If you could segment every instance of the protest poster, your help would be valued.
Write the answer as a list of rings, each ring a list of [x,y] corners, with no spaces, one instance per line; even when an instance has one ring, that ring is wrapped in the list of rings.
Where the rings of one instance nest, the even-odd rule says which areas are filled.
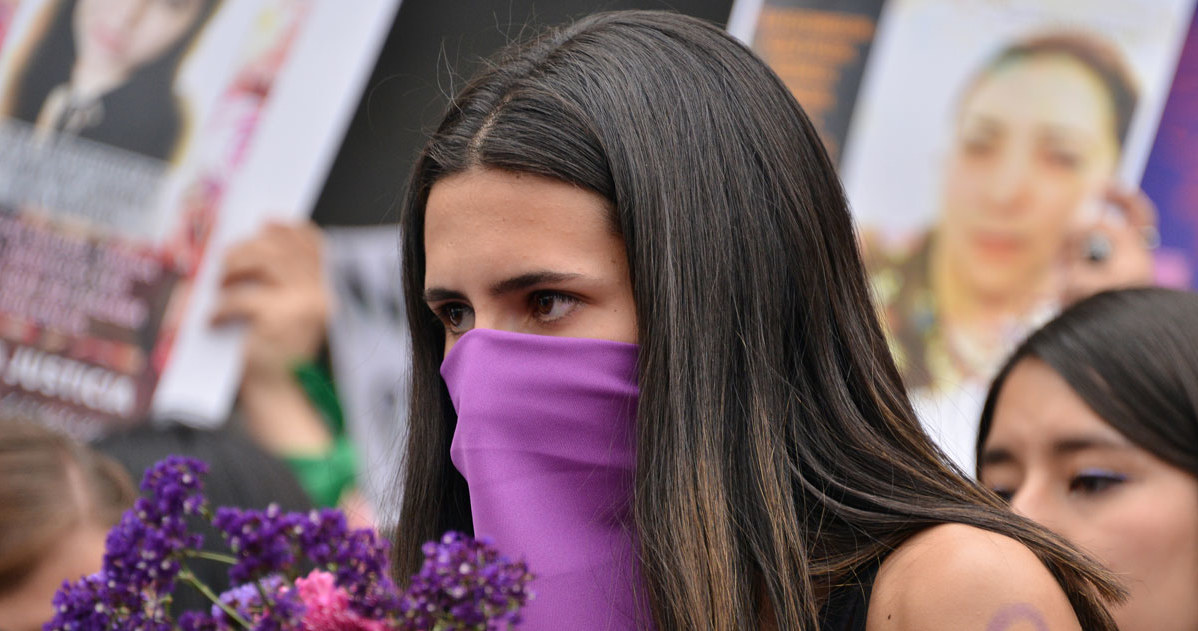
[[[1198,139],[1198,14],[1190,26],[1158,128],[1158,132],[1141,182],[1143,190],[1155,202],[1159,215],[1160,247],[1156,254],[1158,280],[1164,284],[1198,289],[1198,173],[1198,152],[1193,151]]]
[[[733,6],[728,25],[728,31],[750,45],[776,72],[803,106],[833,159],[838,159],[846,139],[866,63],[871,49],[884,0],[738,0]]]
[[[325,229],[326,273],[336,302],[329,328],[329,349],[333,372],[345,417],[346,432],[360,454],[359,485],[375,511],[377,524],[385,530],[398,522],[397,508],[401,505],[400,465],[407,434],[408,394],[410,390],[411,345],[402,291],[399,229],[394,224],[370,227],[335,227]]]
[[[927,430],[960,465],[972,471],[976,425],[988,380],[1017,342],[1059,310],[1064,301],[1061,260],[1076,231],[1116,214],[1104,196],[1112,186],[1139,188],[1194,12],[1194,0],[1096,1],[1082,3],[1065,0],[892,0],[840,3],[811,0],[738,0],[728,28],[772,64],[814,120],[837,163],[857,223],[863,252],[897,363]],[[1173,235],[1163,235],[1167,245],[1158,252],[1158,270],[1176,270],[1176,255],[1195,260],[1198,250],[1171,250]],[[1184,266],[1160,279],[1177,285],[1189,282]],[[1161,210],[1166,219],[1176,213],[1170,206]]]
[[[269,217],[301,217],[308,212],[398,4],[395,0],[360,0],[351,12],[334,0],[190,0],[148,3],[137,0],[25,0],[0,6],[0,414],[28,416],[86,439],[157,416],[210,425],[224,420],[240,376],[237,331],[212,329],[208,321],[223,246],[247,236]]]

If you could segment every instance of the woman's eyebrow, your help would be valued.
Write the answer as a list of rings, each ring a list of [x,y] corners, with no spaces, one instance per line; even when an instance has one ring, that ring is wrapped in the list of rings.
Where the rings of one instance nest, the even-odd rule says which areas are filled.
[[[980,466],[995,465],[1011,463],[1015,461],[1014,455],[1007,448],[992,448],[984,450],[979,461]]]
[[[547,271],[530,272],[516,276],[494,283],[490,288],[490,293],[495,296],[522,290],[542,284],[564,282],[584,278],[584,274]],[[423,294],[423,298],[426,303],[433,303],[451,300],[466,301],[466,296],[462,292],[442,287],[432,287],[426,289]]]
[[[1092,449],[1113,450],[1124,450],[1134,448],[1131,444],[1115,438],[1102,436],[1077,436],[1064,438],[1052,442],[1051,447],[1052,452],[1058,455],[1068,455]],[[1013,453],[1005,447],[996,447],[982,451],[979,465],[995,465],[1011,463],[1016,460]]]
[[[495,296],[518,291],[546,283],[556,283],[574,280],[585,276],[577,273],[567,273],[548,271],[534,271],[506,279],[493,284],[490,289],[490,293]]]
[[[1001,133],[1004,127],[1001,121],[986,114],[980,114],[974,113],[967,116],[963,119],[963,127],[968,127],[970,131],[977,133],[984,133],[990,135],[995,135]]]
[[[1058,123],[1043,125],[1042,128],[1043,138],[1049,142],[1056,143],[1075,144],[1084,149],[1089,147],[1095,144],[1095,140],[1085,128]]]
[[[1052,445],[1053,452],[1062,455],[1067,455],[1092,449],[1113,450],[1123,450],[1133,448],[1130,444],[1117,439],[1099,436],[1082,436],[1078,437],[1070,437],[1055,441]]]
[[[434,287],[425,289],[423,294],[423,298],[426,303],[432,303],[450,300],[458,300],[465,301],[465,296],[461,292],[439,287]]]

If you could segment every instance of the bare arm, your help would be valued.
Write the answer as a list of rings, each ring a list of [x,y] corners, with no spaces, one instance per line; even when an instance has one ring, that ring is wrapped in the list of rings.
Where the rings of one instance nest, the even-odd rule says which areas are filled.
[[[914,537],[899,548],[884,562],[878,576],[868,614],[867,631],[1079,631],[1080,624],[1065,594],[1048,570],[1026,546],[1010,538],[972,527],[954,524],[934,527]]]

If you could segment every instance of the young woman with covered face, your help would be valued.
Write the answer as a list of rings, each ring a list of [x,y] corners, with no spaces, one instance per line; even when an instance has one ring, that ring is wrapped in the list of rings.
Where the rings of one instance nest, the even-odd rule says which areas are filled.
[[[1046,531],[1009,513],[997,499],[955,473],[919,429],[875,314],[841,186],[811,124],[780,80],[743,46],[712,25],[674,14],[633,12],[595,15],[511,50],[458,93],[415,166],[403,212],[404,279],[414,358],[409,441],[396,563],[401,578],[419,569],[420,543],[452,528],[492,538],[504,553],[528,559],[538,596],[526,611],[526,629],[1020,629],[1114,629],[1100,601],[1117,593],[1105,574]]]
[[[979,477],[984,484],[1008,500],[1014,510],[1052,529],[1094,555],[1121,578],[1130,593],[1128,601],[1112,610],[1121,631],[1180,631],[1198,628],[1198,604],[1192,596],[1198,589],[1198,294],[1164,289],[1140,289],[1103,293],[1076,304],[1029,338],[1010,359],[993,384],[983,413],[978,447]]]

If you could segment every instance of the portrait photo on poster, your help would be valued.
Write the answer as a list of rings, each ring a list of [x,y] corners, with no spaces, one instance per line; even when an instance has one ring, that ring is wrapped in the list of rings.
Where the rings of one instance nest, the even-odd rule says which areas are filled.
[[[1170,251],[1162,250],[1157,211],[1139,186],[1171,89],[1195,5],[1193,0],[1116,1],[1020,0],[998,3],[981,0],[737,0],[732,9],[728,29],[767,61],[800,102],[838,166],[855,218],[874,293],[887,326],[893,354],[929,432],[958,463],[970,470],[977,418],[986,383],[1013,345],[1065,305],[1104,287],[1168,281]]]
[[[143,421],[157,413],[221,422],[233,397],[239,355],[235,330],[215,331],[197,311],[207,308],[215,280],[213,254],[257,228],[267,217],[305,216],[319,185],[384,31],[346,27],[354,19],[387,25],[397,1],[375,0],[338,20],[328,20],[328,0],[185,0],[147,3],[141,0],[29,0],[4,7],[0,73],[0,269],[7,280],[0,288],[0,410],[16,411],[86,438]],[[341,66],[314,65],[312,46],[352,34],[353,44],[340,50]],[[253,181],[255,197],[244,198],[245,181]],[[304,93],[325,89],[323,100]],[[262,160],[268,161],[270,177],[263,177]],[[196,336],[207,340],[195,353]]]

